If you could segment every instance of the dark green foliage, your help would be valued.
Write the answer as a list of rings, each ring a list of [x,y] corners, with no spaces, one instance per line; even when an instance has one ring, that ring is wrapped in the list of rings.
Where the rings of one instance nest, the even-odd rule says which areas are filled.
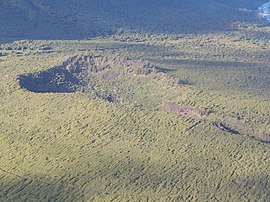
[[[120,29],[131,29],[142,32],[165,33],[205,33],[225,31],[231,30],[233,22],[247,22],[252,23],[256,22],[255,14],[249,11],[257,9],[263,2],[261,1],[242,1],[238,0],[234,1],[208,0],[204,1],[194,0],[174,0],[169,2],[161,0],[150,1],[136,0],[124,0],[90,0],[92,1],[84,0],[68,0],[64,1],[44,0],[2,0],[0,3],[0,36],[24,39],[78,39],[89,38],[95,36],[104,36],[115,32]]]

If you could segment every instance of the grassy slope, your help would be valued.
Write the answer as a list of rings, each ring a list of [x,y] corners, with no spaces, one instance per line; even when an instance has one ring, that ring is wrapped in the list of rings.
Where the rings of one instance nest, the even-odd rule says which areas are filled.
[[[24,45],[35,47],[33,51],[22,51],[23,57],[8,50],[9,56],[3,57],[0,63],[0,110],[1,180],[0,201],[39,201],[110,200],[116,201],[135,200],[165,201],[186,200],[213,201],[222,200],[239,201],[252,200],[269,201],[269,193],[269,144],[259,142],[251,137],[261,131],[270,132],[269,119],[270,110],[269,91],[268,44],[263,44],[253,38],[241,40],[242,32],[236,32],[232,35],[221,34],[209,35],[188,35],[181,38],[151,37],[132,35],[85,41],[45,41],[23,42],[7,45],[13,47]],[[35,94],[19,88],[17,78],[21,74],[40,71],[53,67],[80,50],[97,49],[108,49],[106,54],[115,53],[127,54],[134,58],[146,58],[163,68],[170,69],[169,73],[177,75],[184,80],[190,81],[191,85],[181,86],[188,89],[188,96],[179,97],[177,102],[185,106],[210,108],[214,111],[210,118],[204,121],[178,116],[161,110],[155,111],[137,108],[123,107],[97,99],[93,99],[86,94]],[[239,136],[221,130],[212,124],[215,117],[238,117],[250,130],[242,130]],[[53,53],[46,53],[39,50],[44,44],[53,47]],[[251,75],[259,79],[247,80]]]

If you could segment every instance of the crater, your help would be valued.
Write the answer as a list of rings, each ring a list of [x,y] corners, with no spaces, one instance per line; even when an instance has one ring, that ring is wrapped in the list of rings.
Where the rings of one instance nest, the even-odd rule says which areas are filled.
[[[106,82],[107,81],[116,79],[121,73],[133,74],[137,76],[146,76],[151,73],[156,71],[156,67],[152,65],[148,62],[144,62],[141,60],[131,60],[126,57],[107,57],[88,55],[76,55],[63,62],[60,66],[55,67],[48,70],[36,73],[31,74],[19,75],[19,83],[21,87],[35,93],[70,93],[78,91],[87,91],[88,85],[91,79],[101,73],[103,78]]]
[[[60,65],[45,71],[35,73],[20,75],[18,79],[20,87],[29,91],[36,93],[76,93],[74,92],[90,93],[95,96],[103,99],[109,102],[113,102],[121,104],[126,104],[134,106],[145,106],[148,108],[160,108],[160,104],[166,99],[172,99],[180,93],[175,90],[179,85],[181,80],[168,75],[162,70],[165,68],[160,68],[147,61],[139,60],[132,60],[125,56],[112,56],[108,57],[104,56],[96,56],[92,54],[84,54],[82,55],[76,55],[69,58]]]

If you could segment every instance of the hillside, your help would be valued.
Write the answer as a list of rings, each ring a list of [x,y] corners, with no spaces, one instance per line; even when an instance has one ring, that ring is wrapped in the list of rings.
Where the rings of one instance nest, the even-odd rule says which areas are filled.
[[[156,1],[141,1],[143,0],[131,1],[118,0],[110,1],[102,1],[94,0],[90,1],[82,0],[77,1],[73,0],[62,1],[42,0],[27,0],[23,1],[17,0],[2,0],[0,3],[0,21],[1,25],[0,36],[4,37],[46,39],[75,39],[106,35],[114,32],[120,29],[132,29],[139,31],[162,33],[202,33],[226,31],[234,29],[232,24],[236,22],[240,23],[245,22],[252,23],[256,22],[255,14],[248,10],[255,10],[261,5],[263,1],[236,1],[230,2],[218,0],[209,0],[205,1],[193,0],[189,1],[183,0],[178,1],[176,0],[168,2],[160,0]]]
[[[270,28],[268,21],[259,17],[257,8],[266,1],[240,0],[147,0],[0,0],[0,202],[39,201],[43,202],[104,201],[145,201],[149,202],[196,201],[229,201],[236,202],[249,201],[270,202]]]

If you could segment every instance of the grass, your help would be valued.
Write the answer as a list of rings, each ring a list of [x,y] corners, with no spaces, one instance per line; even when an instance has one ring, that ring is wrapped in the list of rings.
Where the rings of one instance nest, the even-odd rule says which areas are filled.
[[[2,46],[16,47],[16,43],[24,43],[35,48],[21,51],[20,56],[10,51],[0,62],[0,145],[1,150],[0,161],[0,201],[145,201],[269,201],[270,144],[256,140],[256,135],[262,132],[270,133],[269,68],[268,46],[251,47],[247,39],[239,41],[241,34],[251,34],[248,30],[244,32],[236,32],[232,34],[186,35],[172,41],[162,37],[144,38],[137,43],[130,34],[129,42],[117,40],[122,36],[115,36],[110,38],[79,41],[27,41],[3,44]],[[44,71],[59,65],[73,54],[86,53],[89,49],[104,55],[127,55],[134,59],[143,58],[163,69],[167,76],[171,75],[187,82],[179,85],[179,91],[173,91],[161,81],[144,78],[124,78],[104,84],[101,80],[96,81],[108,89],[117,86],[122,90],[122,94],[129,102],[122,105],[115,104],[83,92],[67,93],[36,93],[20,88],[18,79],[20,75]],[[180,106],[212,111],[210,116],[203,120],[172,113],[161,108],[164,101],[170,101]],[[214,123],[220,123],[240,133],[235,134],[217,127]],[[40,48],[48,44],[53,49],[49,52],[39,52]]]

